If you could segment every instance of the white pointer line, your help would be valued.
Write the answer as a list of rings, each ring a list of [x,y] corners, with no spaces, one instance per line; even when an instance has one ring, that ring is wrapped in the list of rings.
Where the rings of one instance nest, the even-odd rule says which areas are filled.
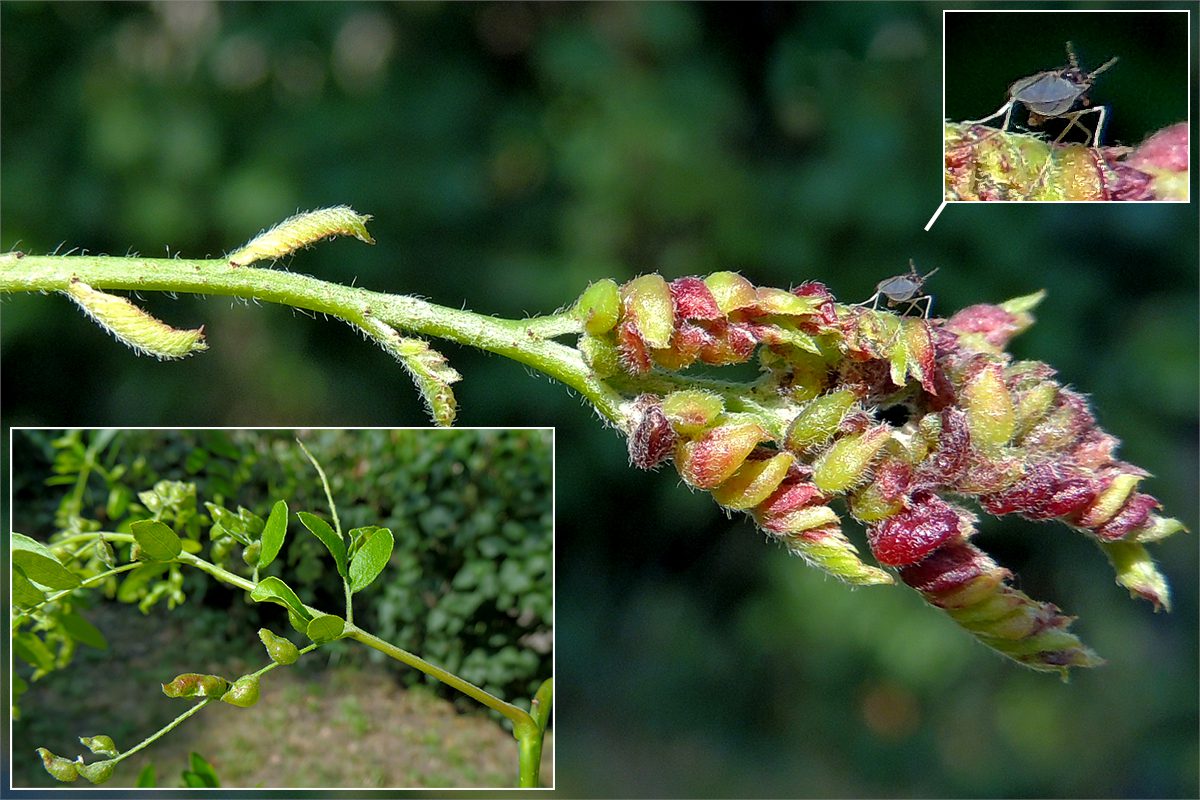
[[[946,206],[948,201],[943,200],[932,216],[924,227],[924,231],[928,232],[936,221]]]

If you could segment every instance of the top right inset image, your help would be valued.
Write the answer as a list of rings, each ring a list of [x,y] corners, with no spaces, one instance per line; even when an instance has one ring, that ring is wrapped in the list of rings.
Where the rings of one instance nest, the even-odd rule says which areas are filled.
[[[1185,10],[1137,11],[947,11],[943,15],[944,188],[947,201],[1189,201],[1190,12]]]

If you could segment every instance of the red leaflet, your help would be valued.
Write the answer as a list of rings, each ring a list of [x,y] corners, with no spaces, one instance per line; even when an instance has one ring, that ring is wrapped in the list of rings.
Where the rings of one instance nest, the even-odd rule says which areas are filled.
[[[1145,525],[1149,518],[1150,513],[1161,506],[1154,497],[1140,493],[1134,493],[1113,517],[1094,531],[1097,537],[1105,541],[1111,541],[1123,538],[1129,533]]]
[[[670,287],[677,318],[684,320],[715,320],[724,318],[713,294],[703,280],[695,277],[684,277],[671,282]]]
[[[628,439],[628,450],[631,462],[640,469],[654,469],[670,456],[676,441],[676,436],[662,408],[661,399],[653,395],[646,394],[638,397],[634,404],[636,411],[640,416],[630,433]]]
[[[931,492],[923,491],[913,496],[911,507],[888,518],[868,529],[868,540],[873,552],[880,563],[891,566],[904,566],[920,562],[942,545],[960,534],[960,518],[958,512]]]

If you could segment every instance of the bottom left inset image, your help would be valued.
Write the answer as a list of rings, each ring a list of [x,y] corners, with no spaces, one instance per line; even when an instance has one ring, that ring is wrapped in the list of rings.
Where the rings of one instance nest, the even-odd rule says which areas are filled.
[[[554,441],[552,429],[129,429],[68,430],[13,428],[9,456],[12,725],[9,788],[51,787],[74,781],[117,787],[251,787],[304,789],[553,787],[554,543]]]

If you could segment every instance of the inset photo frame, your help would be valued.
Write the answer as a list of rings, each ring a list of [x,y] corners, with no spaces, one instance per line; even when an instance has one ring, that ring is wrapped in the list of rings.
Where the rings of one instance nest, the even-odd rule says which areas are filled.
[[[1190,10],[1020,10],[994,9],[978,11],[944,10],[944,199],[948,201],[1189,201]]]

